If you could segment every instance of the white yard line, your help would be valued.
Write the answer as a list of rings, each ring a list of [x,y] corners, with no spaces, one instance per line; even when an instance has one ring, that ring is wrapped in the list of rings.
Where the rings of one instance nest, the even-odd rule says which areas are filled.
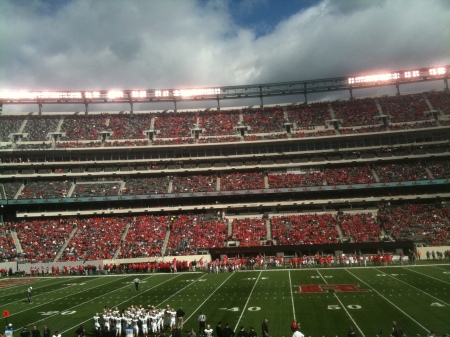
[[[427,333],[433,329],[427,328],[421,324],[416,320],[391,301],[384,296],[374,288],[364,281],[352,273],[347,269],[346,270],[347,272],[370,288],[381,297],[386,301],[396,308],[398,310],[404,314],[407,317],[414,322],[420,327],[425,330],[426,334]]]
[[[289,277],[290,290],[291,296],[291,301],[293,313],[293,319],[296,319],[296,314],[295,310],[293,294],[292,287],[291,276],[290,271],[290,269],[288,273]]]
[[[450,283],[445,281],[431,276],[417,271],[412,269],[413,268],[410,268],[406,269],[413,272],[427,277],[441,282],[446,284],[450,284]],[[448,272],[450,272],[450,271],[449,271],[445,269],[442,269]]]
[[[262,271],[260,271],[260,272],[257,279],[256,280],[254,286],[253,286],[251,291],[245,304],[241,314],[237,322],[234,330],[235,332],[238,331],[237,329],[247,306],[253,292],[260,277],[262,273]]]
[[[84,305],[88,302],[98,298],[100,298],[109,294],[109,293],[107,294],[103,294],[96,297],[93,297],[89,299],[89,300],[76,305],[70,308],[65,309],[64,311],[69,311],[74,308]],[[58,312],[52,315],[49,315],[44,318],[39,320],[32,323],[27,324],[28,326],[32,326],[39,322],[40,322],[49,318],[55,316],[59,314],[59,310]],[[122,289],[126,287],[129,287],[129,284],[128,284],[118,289]],[[92,320],[92,318],[89,319],[82,323],[84,323],[90,320]],[[134,296],[129,298],[132,298],[138,296],[138,295]],[[65,332],[68,331],[67,329]],[[102,287],[104,285],[103,283]],[[78,324],[77,327],[79,326]]]
[[[38,305],[35,305],[27,307],[27,309],[21,311],[15,312],[8,317],[10,317],[32,309],[39,308],[40,306],[47,305],[52,302],[57,301],[64,298],[86,291],[86,289],[85,289],[78,292],[73,293],[73,292],[65,296],[56,298],[52,301],[46,302],[42,304]],[[33,299],[40,297],[46,296],[47,294],[67,289],[68,288],[62,289],[63,288],[52,291],[50,291],[40,295],[32,296]],[[24,293],[24,298],[10,303],[2,304],[3,305],[7,305],[12,304],[18,302],[22,302],[27,301],[27,298],[25,297],[26,293],[24,290],[23,295]],[[101,284],[88,289],[94,289],[99,287],[103,287],[105,284],[103,283]],[[111,282],[105,283],[107,284],[113,282],[112,280]]]
[[[2,290],[8,290],[19,287],[24,286],[27,288],[30,286],[36,287],[35,286],[38,285],[42,285],[39,283],[37,283],[42,280],[39,280],[38,282],[29,282],[23,283],[9,287],[2,288],[1,287],[0,292],[2,292]],[[4,296],[0,296],[0,300],[1,299],[4,297],[19,294],[23,294],[26,289],[24,290],[19,292],[13,293],[8,293],[8,294]],[[75,279],[79,279],[76,277],[71,277],[64,280],[63,280],[60,282],[53,283],[52,285],[57,285],[70,279],[70,280]],[[33,289],[41,289],[42,287],[37,287]],[[2,281],[5,282],[7,282],[7,280]],[[44,287],[47,286],[49,286],[50,285],[45,285]]]
[[[420,289],[404,281],[389,274],[383,272],[383,271],[376,269],[377,270],[382,273],[400,282],[405,284],[410,287],[411,287],[420,292],[442,303],[448,305],[446,306],[450,306],[450,304]]]
[[[206,299],[201,303],[185,321],[186,322],[195,314],[193,313],[197,313],[202,306],[217,290],[223,286],[223,284],[227,282],[235,273],[230,273],[230,276],[223,281]]]
[[[359,331],[363,337],[365,337],[365,335],[361,329],[351,315],[347,309],[336,294],[335,291],[333,294],[338,301],[349,317],[350,319]],[[318,269],[317,270],[317,271],[320,276],[327,285],[328,283]]]

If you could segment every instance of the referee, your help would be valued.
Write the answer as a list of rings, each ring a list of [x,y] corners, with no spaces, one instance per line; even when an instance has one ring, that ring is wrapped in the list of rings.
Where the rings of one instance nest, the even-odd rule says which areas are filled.
[[[133,282],[135,287],[135,291],[138,291],[139,287],[140,280],[138,279],[140,278],[135,278]]]
[[[28,303],[31,304],[32,302],[32,287],[30,286],[27,291],[27,293]]]

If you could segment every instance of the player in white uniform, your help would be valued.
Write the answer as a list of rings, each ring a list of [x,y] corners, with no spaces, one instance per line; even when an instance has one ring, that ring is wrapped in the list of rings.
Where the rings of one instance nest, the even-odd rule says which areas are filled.
[[[176,327],[176,311],[172,308],[170,312],[170,327],[172,330],[175,325]]]
[[[117,312],[113,318],[113,319],[115,323],[116,333],[116,337],[121,337],[122,329],[122,316]]]
[[[132,320],[131,315],[128,315],[125,320],[126,321],[126,325],[125,329],[126,337],[133,337],[134,331],[134,329],[132,325]]]
[[[94,322],[94,328],[96,337],[97,336],[99,336],[101,331],[101,326],[99,322],[100,318],[99,314],[97,312],[93,318]]]
[[[169,305],[167,305],[165,310],[164,313],[164,320],[165,330],[168,331],[169,331],[171,327],[170,322],[171,310]]]
[[[109,311],[105,310],[102,316],[104,324],[105,329],[110,330],[110,319],[111,317]]]
[[[151,315],[150,313],[150,318],[151,330],[153,334],[157,334],[157,328],[158,318],[155,311],[152,311]]]
[[[139,318],[141,322],[142,329],[142,333],[144,337],[147,337],[148,335],[148,319],[149,317],[146,311],[142,311],[140,316]]]
[[[204,329],[205,337],[212,337],[213,331],[213,330],[209,324],[208,324],[205,330]]]
[[[164,309],[160,309],[158,312],[158,332],[160,333],[164,332]]]
[[[132,319],[133,325],[133,329],[134,337],[137,337],[139,332],[139,328],[138,325],[139,319],[137,314],[136,312]]]

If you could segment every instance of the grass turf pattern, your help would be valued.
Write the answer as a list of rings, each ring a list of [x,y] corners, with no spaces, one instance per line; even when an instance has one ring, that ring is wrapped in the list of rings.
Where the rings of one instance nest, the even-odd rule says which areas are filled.
[[[93,315],[101,312],[105,306],[123,308],[133,305],[164,307],[168,304],[175,309],[182,307],[186,313],[183,337],[191,328],[198,329],[197,319],[200,311],[206,314],[208,323],[214,328],[218,321],[229,324],[237,332],[241,325],[254,327],[260,337],[263,318],[269,318],[270,335],[274,337],[291,337],[290,324],[295,317],[301,324],[301,331],[308,337],[325,337],[346,336],[350,326],[354,327],[359,337],[390,336],[392,320],[396,320],[402,328],[406,336],[426,336],[431,329],[439,336],[450,331],[450,265],[445,263],[410,266],[331,268],[276,269],[264,271],[242,271],[235,273],[208,274],[204,273],[154,274],[138,274],[141,281],[139,292],[134,291],[133,280],[137,275],[86,276],[68,277],[17,277],[0,279],[0,310],[11,312],[6,322],[13,323],[16,337],[20,335],[21,328],[26,325],[31,329],[34,324],[42,331],[43,325],[48,325],[52,333],[57,329],[64,336],[74,336],[79,325],[83,323],[88,335],[93,335]],[[28,305],[26,291],[31,284],[33,288],[33,303]],[[18,283],[19,279],[33,282]]]

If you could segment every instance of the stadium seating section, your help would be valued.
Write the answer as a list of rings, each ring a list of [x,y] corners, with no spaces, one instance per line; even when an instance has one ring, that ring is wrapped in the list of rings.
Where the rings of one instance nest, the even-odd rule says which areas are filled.
[[[187,158],[177,157],[179,149],[194,143],[199,148],[238,147],[244,145],[255,149],[262,144],[302,143],[312,138],[333,139],[378,134],[384,135],[444,129],[450,125],[450,93],[446,91],[414,94],[261,107],[249,107],[219,111],[213,110],[86,114],[0,115],[0,150],[6,154],[18,151],[24,156],[1,156],[0,177],[0,200],[11,202],[33,202],[72,198],[115,197],[131,198],[187,194],[199,194],[214,205],[220,203],[207,197],[212,194],[264,193],[270,189],[287,193],[286,189],[330,188],[379,185],[441,181],[450,178],[450,148],[448,140],[425,139],[421,144],[406,142],[393,143],[389,137],[386,143],[368,145],[349,143],[348,150],[322,151],[309,148],[293,153],[270,153],[236,156],[221,155]],[[0,261],[74,261],[160,257],[166,255],[191,255],[215,247],[281,245],[306,245],[351,242],[356,243],[409,240],[429,245],[450,245],[450,209],[446,203],[429,199],[421,201],[382,202],[367,209],[292,210],[268,215],[198,210],[193,212],[180,209],[176,214],[94,215],[38,219],[26,218],[7,219],[0,230]],[[68,163],[50,156],[43,162],[31,162],[26,153],[59,151],[110,151],[112,159],[103,163],[94,156],[88,160]],[[164,158],[123,161],[113,159],[115,153],[133,147],[174,149],[170,156]],[[414,191],[384,189],[385,196],[408,194]]]

